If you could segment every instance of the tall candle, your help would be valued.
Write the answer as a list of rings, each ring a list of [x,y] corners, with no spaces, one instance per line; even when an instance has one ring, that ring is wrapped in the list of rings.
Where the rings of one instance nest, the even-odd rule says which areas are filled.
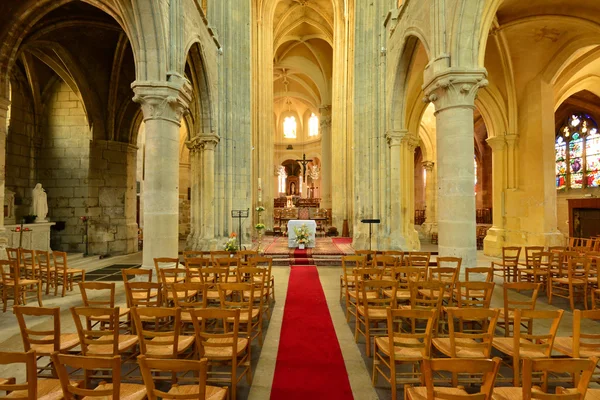
[[[258,201],[261,202],[262,200],[262,188],[261,179],[259,176],[258,181]]]

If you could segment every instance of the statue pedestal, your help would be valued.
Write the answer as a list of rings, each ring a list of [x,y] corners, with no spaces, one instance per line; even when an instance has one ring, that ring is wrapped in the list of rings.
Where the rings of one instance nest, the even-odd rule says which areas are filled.
[[[23,227],[21,247],[25,249],[48,251],[52,251],[50,247],[50,230],[51,226],[55,225],[55,222],[45,222],[41,223],[24,224]],[[6,233],[8,240],[7,248],[15,248],[19,247],[19,243],[21,232],[17,232],[16,229],[21,227],[20,223],[19,225],[5,225]]]

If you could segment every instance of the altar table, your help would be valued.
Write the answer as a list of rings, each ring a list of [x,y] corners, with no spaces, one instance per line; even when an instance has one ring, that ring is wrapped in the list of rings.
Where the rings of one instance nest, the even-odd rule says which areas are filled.
[[[298,227],[298,228],[304,224],[307,226],[310,233],[310,240],[306,247],[309,248],[314,248],[315,246],[316,222],[313,220],[291,220],[287,222],[288,242],[288,247],[293,248],[299,247],[295,241],[296,235],[294,231],[294,227]]]

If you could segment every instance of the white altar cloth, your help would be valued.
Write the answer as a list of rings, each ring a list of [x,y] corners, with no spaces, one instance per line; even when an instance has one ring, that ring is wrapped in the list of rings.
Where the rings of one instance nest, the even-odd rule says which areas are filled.
[[[48,251],[53,251],[50,247],[50,228],[57,223],[53,222],[42,222],[40,223],[24,224],[22,234],[16,230],[22,226],[18,224],[5,225],[6,235],[8,239],[8,247],[14,248],[19,247],[20,238],[22,235],[22,240],[21,247],[25,249]]]
[[[316,222],[313,220],[290,220],[287,225],[288,239],[288,248],[294,248],[299,247],[295,241],[296,235],[294,231],[294,227],[299,227],[305,223],[311,233],[310,238],[310,242],[305,246],[308,248],[314,248],[315,246]]]

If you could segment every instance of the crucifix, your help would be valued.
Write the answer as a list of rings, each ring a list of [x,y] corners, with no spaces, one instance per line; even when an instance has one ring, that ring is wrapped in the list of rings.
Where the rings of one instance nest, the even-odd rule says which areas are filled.
[[[306,182],[306,168],[307,164],[313,161],[312,159],[307,160],[305,154],[303,154],[303,159],[298,160],[294,160],[301,164],[303,168],[303,181]]]

